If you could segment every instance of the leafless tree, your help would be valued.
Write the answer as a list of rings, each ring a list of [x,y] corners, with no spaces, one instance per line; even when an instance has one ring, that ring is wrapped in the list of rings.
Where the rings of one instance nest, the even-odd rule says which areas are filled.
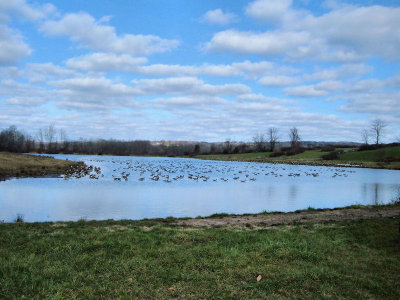
[[[48,145],[48,151],[52,151],[54,146],[53,143],[55,142],[56,138],[56,130],[54,124],[50,124],[50,125],[44,128],[44,136],[46,141]]]
[[[66,151],[68,147],[69,144],[67,136],[65,129],[61,128],[59,131],[59,141],[61,145],[60,148],[61,146],[62,151]]]
[[[362,139],[366,146],[367,145],[369,144],[369,131],[367,129],[363,129],[361,133]]]
[[[37,133],[36,135],[36,139],[39,143],[39,152],[43,152],[44,150],[44,134],[42,129],[40,128],[39,128]]]
[[[376,146],[377,145],[380,143],[382,135],[383,135],[384,128],[387,126],[381,119],[376,119],[371,122],[371,127],[370,127],[376,142]]]
[[[228,154],[232,153],[233,148],[233,144],[230,138],[229,138],[225,141],[224,146],[223,154],[224,152],[224,154]]]
[[[298,130],[296,127],[294,127],[290,129],[289,134],[289,138],[292,150],[297,149],[300,147],[300,138]]]
[[[278,133],[278,129],[274,127],[270,127],[268,131],[268,135],[270,150],[272,153],[275,150],[276,144],[277,143],[279,138]]]
[[[256,151],[260,152],[265,151],[266,142],[266,138],[264,134],[262,133],[258,133],[253,137],[253,141],[255,145],[256,149]]]

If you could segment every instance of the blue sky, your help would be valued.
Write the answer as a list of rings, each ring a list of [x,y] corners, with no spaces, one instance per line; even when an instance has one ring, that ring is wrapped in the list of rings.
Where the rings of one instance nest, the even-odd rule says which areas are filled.
[[[387,124],[384,141],[389,142],[400,136],[400,7],[398,1],[358,1],[264,0],[246,1],[144,0],[50,1],[0,0],[0,130],[13,124],[34,136],[39,129],[50,124],[65,130],[70,139],[89,138],[219,141],[227,140],[250,141],[256,133],[267,131],[269,127],[278,127],[281,140],[288,140],[288,130],[296,125],[303,140],[346,141],[361,141],[361,132],[377,117]]]

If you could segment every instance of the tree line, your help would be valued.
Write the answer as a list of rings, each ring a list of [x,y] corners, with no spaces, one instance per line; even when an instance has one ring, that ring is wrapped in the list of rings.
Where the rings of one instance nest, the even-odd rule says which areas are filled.
[[[87,140],[81,139],[77,141],[72,141],[68,139],[65,129],[57,129],[53,123],[47,126],[39,129],[34,137],[18,130],[16,126],[12,126],[0,132],[0,151],[16,152],[23,153],[33,152],[54,154],[61,153],[67,154],[78,153],[82,154],[129,155],[174,156],[190,156],[202,154],[231,154],[270,151],[272,156],[291,155],[302,153],[308,145],[303,145],[298,128],[294,127],[290,128],[287,134],[289,142],[285,147],[282,146],[284,142],[280,142],[280,136],[278,128],[274,127],[270,127],[266,133],[258,133],[253,136],[252,143],[232,142],[229,138],[224,142],[214,143],[198,142],[200,143],[188,142],[179,142],[173,143],[161,141],[159,142],[153,142],[146,140],[138,140],[128,141],[97,139],[99,140]],[[387,125],[381,120],[378,119],[371,122],[369,130],[365,129],[362,133],[363,140],[365,145],[363,147],[369,146],[369,139],[373,138],[376,146],[380,144],[385,129]]]

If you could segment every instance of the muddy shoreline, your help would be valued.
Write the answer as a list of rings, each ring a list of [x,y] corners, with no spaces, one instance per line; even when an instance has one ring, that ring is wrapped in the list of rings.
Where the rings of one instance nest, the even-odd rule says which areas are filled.
[[[176,225],[186,226],[218,228],[221,227],[271,227],[281,225],[303,224],[310,223],[322,223],[340,221],[347,221],[368,219],[381,218],[400,218],[400,205],[391,205],[389,206],[375,206],[353,207],[337,209],[306,210],[297,212],[281,213],[266,213],[251,215],[230,215],[219,217],[196,218],[188,219],[180,219],[176,220]]]

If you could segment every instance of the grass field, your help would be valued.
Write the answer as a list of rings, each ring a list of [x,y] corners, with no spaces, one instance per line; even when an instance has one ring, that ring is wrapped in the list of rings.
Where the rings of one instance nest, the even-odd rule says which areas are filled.
[[[319,150],[308,150],[304,152],[296,155],[288,156],[285,155],[277,157],[269,157],[273,152],[255,152],[251,153],[231,154],[202,155],[195,156],[198,158],[207,159],[222,160],[229,160],[258,161],[262,161],[267,160],[271,161],[288,160],[319,160],[322,155],[329,153],[330,152],[322,152]]]
[[[21,154],[12,153],[0,152],[0,176],[39,176],[51,174],[61,174],[65,172],[70,166],[79,164],[80,163],[64,160],[60,160],[49,157],[38,156]]]
[[[391,147],[387,147],[380,149],[374,150],[356,151],[344,153],[340,156],[340,160],[344,161],[348,161],[371,162],[376,162],[393,159],[394,160],[400,160],[400,146],[395,146]]]
[[[302,164],[333,165],[347,163],[359,165],[372,168],[377,168],[400,169],[400,146],[393,146],[375,150],[357,151],[354,149],[348,149],[343,153],[340,154],[338,160],[323,160],[322,157],[330,152],[324,152],[320,150],[307,150],[304,152],[296,155],[288,156],[284,155],[277,157],[270,157],[271,152],[259,152],[253,153],[231,154],[203,155],[196,156],[196,158],[213,160],[238,161],[255,161],[262,162],[283,163]],[[341,150],[340,148],[335,150]]]
[[[235,228],[210,228],[177,227],[170,225],[168,219],[161,221],[101,221],[58,223],[20,223],[0,224],[0,298],[53,299],[99,299],[122,298],[153,299],[311,299],[319,298],[364,299],[400,299],[400,252],[397,244],[399,219],[381,219],[320,224],[280,226],[254,230]]]

